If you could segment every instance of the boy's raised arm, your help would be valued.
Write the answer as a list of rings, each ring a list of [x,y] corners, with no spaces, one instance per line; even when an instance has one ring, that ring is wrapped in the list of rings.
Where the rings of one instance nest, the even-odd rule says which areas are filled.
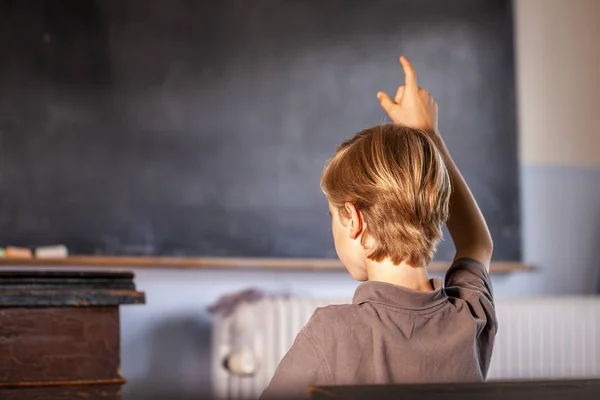
[[[455,259],[466,257],[472,258],[478,261],[482,264],[489,270],[493,249],[493,244],[491,236],[484,218],[478,206],[476,201],[457,167],[450,156],[448,151],[442,139],[438,136],[438,148],[444,158],[452,183],[452,192],[449,205],[449,218],[447,222],[448,229],[456,249]]]
[[[401,57],[400,62],[403,68],[405,76],[405,85],[399,87],[394,100],[382,92],[378,92],[378,98],[382,106],[394,123],[431,132],[441,154],[445,161],[452,183],[452,193],[450,198],[449,211],[450,216],[446,223],[456,249],[455,259],[466,257],[475,259],[489,269],[493,248],[493,242],[485,220],[474,198],[460,172],[450,156],[447,148],[437,128],[437,104],[431,95],[424,89],[418,87],[416,73],[407,58]]]

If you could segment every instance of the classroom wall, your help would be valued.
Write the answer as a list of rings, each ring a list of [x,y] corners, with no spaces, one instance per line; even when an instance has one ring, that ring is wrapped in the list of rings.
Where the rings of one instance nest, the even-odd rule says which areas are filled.
[[[520,158],[525,167],[533,165],[538,166],[584,167],[596,169],[600,166],[600,112],[600,3],[596,0],[515,0],[517,71],[520,135]]]
[[[519,141],[520,148],[523,239],[524,259],[538,266],[540,271],[530,274],[517,274],[497,282],[497,292],[503,296],[521,296],[550,294],[597,293],[600,279],[600,259],[597,254],[600,241],[600,67],[600,2],[596,0],[515,0],[516,61]]]

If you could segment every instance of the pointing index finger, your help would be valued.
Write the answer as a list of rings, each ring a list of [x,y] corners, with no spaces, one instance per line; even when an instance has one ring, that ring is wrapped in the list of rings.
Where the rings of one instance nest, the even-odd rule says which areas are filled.
[[[416,73],[413,68],[410,62],[403,56],[400,57],[400,62],[402,66],[404,72],[405,78],[405,87],[413,89],[418,89]]]

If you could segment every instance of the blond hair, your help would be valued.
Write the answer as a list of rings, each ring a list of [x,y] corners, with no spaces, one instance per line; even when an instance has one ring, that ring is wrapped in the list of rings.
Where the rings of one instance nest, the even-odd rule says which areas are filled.
[[[442,157],[430,135],[426,132],[397,125],[385,124],[366,129],[358,133],[351,139],[341,144],[325,168],[321,181],[321,187],[331,204],[339,210],[341,216],[347,216],[344,204],[350,201],[362,214],[367,228],[361,239],[364,247],[367,235],[374,239],[374,244],[369,250],[368,258],[380,262],[388,256],[395,265],[404,260],[415,265],[425,265],[430,262],[442,237],[442,224],[448,219],[448,207],[451,188],[450,178]]]

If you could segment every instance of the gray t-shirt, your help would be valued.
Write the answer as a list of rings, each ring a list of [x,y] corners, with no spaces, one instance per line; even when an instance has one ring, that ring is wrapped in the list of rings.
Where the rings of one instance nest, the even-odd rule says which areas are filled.
[[[427,292],[414,291],[390,284],[370,281],[360,284],[355,293],[352,304],[329,306],[317,309],[309,321],[297,336],[293,345],[280,363],[267,389],[263,392],[261,399],[280,398],[307,398],[309,386],[410,383],[472,382],[485,380],[490,362],[497,326],[490,276],[482,264],[473,259],[462,258],[454,261],[446,275],[444,289],[440,278],[430,279],[435,290]]]

